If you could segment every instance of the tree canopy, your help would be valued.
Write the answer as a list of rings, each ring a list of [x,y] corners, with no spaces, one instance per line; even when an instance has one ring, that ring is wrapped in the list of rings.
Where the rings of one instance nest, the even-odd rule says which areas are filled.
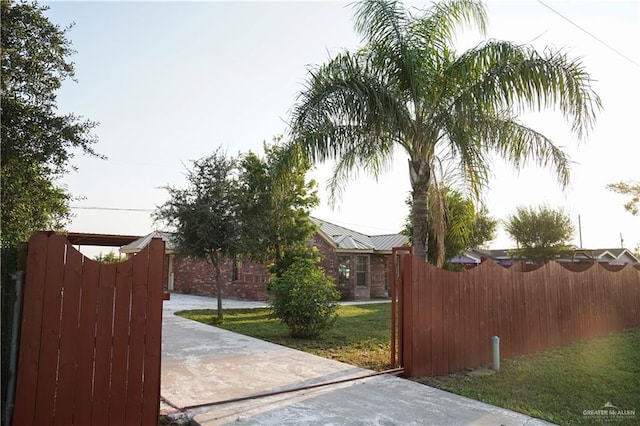
[[[624,208],[628,211],[633,215],[640,215],[640,182],[630,180],[626,182],[622,181],[606,185],[608,189],[615,192],[619,194],[625,195],[630,197],[629,201],[624,204]]]
[[[31,2],[2,0],[0,4],[2,17],[1,34],[1,150],[2,246],[10,246],[27,240],[34,231],[49,228],[60,229],[70,217],[69,203],[72,198],[68,191],[57,183],[57,179],[72,168],[71,161],[76,151],[96,156],[92,146],[97,141],[91,131],[97,125],[74,114],[58,114],[56,92],[65,80],[74,78],[74,67],[69,58],[74,52],[66,35],[70,27],[63,29],[49,21],[44,14],[48,7]]]
[[[532,161],[553,171],[563,187],[569,182],[570,159],[550,138],[528,126],[517,118],[520,112],[554,109],[564,116],[577,138],[584,138],[592,127],[600,106],[600,99],[591,86],[591,78],[580,60],[570,58],[564,51],[550,48],[541,53],[529,46],[498,40],[485,41],[465,52],[456,52],[453,43],[456,30],[466,26],[476,27],[483,33],[487,23],[486,9],[481,2],[469,0],[446,0],[437,2],[424,11],[409,11],[400,2],[392,0],[364,0],[355,4],[355,28],[365,44],[357,51],[340,53],[324,64],[309,70],[309,76],[293,110],[289,148],[292,159],[303,158],[314,161],[336,160],[330,187],[333,198],[339,197],[341,188],[356,170],[364,170],[376,178],[388,168],[394,155],[399,151],[407,155],[412,192],[414,254],[426,259],[430,231],[427,219],[429,190],[440,164],[451,164],[473,194],[479,196],[490,175],[490,155],[497,154],[518,169]]]
[[[169,200],[157,209],[154,215],[157,221],[166,223],[174,233],[173,241],[179,254],[207,260],[214,269],[218,295],[218,317],[222,318],[221,298],[222,294],[221,267],[224,261],[231,258],[245,257],[251,260],[274,264],[274,272],[281,273],[291,261],[293,254],[299,254],[315,228],[309,217],[309,210],[319,202],[314,189],[316,182],[306,182],[305,174],[309,167],[302,164],[285,172],[280,169],[281,148],[265,144],[265,157],[261,158],[252,151],[236,158],[229,156],[219,148],[207,157],[194,161],[191,169],[187,170],[187,188],[168,186]]]
[[[552,209],[546,206],[541,206],[537,208],[518,207],[515,213],[509,216],[505,222],[505,231],[518,243],[518,249],[514,250],[513,255],[530,259],[539,264],[553,259],[557,256],[568,251],[570,247],[566,244],[573,237],[574,227],[570,218],[561,210]]]
[[[281,139],[277,137],[273,144],[264,144],[265,156],[262,158],[252,152],[242,155],[239,162],[240,204],[241,208],[243,244],[243,255],[260,262],[272,265],[272,272],[278,274],[284,270],[282,263],[289,252],[296,251],[298,247],[304,245],[316,229],[310,219],[310,210],[318,204],[315,181],[306,181],[306,174],[310,165],[302,163],[283,172],[280,168],[283,151],[276,143]]]
[[[166,187],[169,194],[169,200],[159,207],[154,214],[156,220],[167,224],[173,232],[173,241],[178,252],[184,255],[206,260],[214,269],[217,290],[218,318],[222,321],[222,292],[221,265],[225,259],[232,258],[241,252],[241,218],[238,214],[240,205],[240,190],[237,161],[219,148],[210,155],[193,162],[192,167],[186,174],[188,184],[186,188]]]

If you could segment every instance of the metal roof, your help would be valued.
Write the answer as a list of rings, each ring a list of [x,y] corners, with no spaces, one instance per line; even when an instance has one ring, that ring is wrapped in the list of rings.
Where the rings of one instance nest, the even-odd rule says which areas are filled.
[[[326,235],[338,249],[353,250],[384,251],[389,251],[394,247],[406,245],[408,240],[406,236],[395,234],[369,236],[347,228],[313,217],[311,219],[319,228],[322,234]]]
[[[153,231],[153,232],[130,243],[120,248],[120,253],[136,253],[140,251],[148,245],[153,238],[161,238],[165,243],[165,252],[171,252],[175,250],[172,239],[172,234],[168,232],[157,231]]]
[[[369,236],[355,231],[311,216],[311,220],[319,227],[320,233],[330,240],[337,249],[346,250],[359,250],[371,252],[376,251],[391,251],[392,248],[406,245],[408,241],[408,237],[397,234],[377,235]],[[141,250],[148,245],[152,238],[162,238],[165,242],[166,251],[171,252],[175,251],[175,246],[172,239],[172,233],[159,231],[155,231],[147,235],[119,248],[121,253],[135,253]]]

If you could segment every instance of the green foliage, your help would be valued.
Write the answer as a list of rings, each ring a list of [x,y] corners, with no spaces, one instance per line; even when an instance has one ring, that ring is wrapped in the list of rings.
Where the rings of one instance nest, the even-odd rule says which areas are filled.
[[[299,248],[304,246],[315,230],[315,226],[309,218],[310,210],[319,204],[315,181],[306,182],[305,176],[310,166],[302,163],[289,169],[284,173],[279,169],[283,153],[282,149],[275,144],[281,139],[276,137],[273,145],[264,145],[265,157],[261,158],[252,152],[243,155],[239,162],[240,206],[239,214],[242,218],[242,247],[243,254],[254,260],[269,264],[279,265],[290,252],[299,252]],[[284,268],[277,265],[275,271],[280,271]]]
[[[297,256],[291,264],[279,277],[277,276],[271,281],[269,289],[273,297],[270,303],[274,312],[274,316],[280,319],[288,328],[292,337],[299,338],[315,338],[332,326],[336,319],[337,300],[340,296],[331,278],[326,276],[323,269],[317,266],[318,254],[314,260],[311,255]],[[309,251],[315,250],[309,247]]]
[[[429,230],[429,236],[427,248],[428,258],[429,263],[437,264],[437,257],[439,253],[436,240],[438,234],[435,230],[435,220],[438,216],[435,212],[434,200],[441,199],[444,211],[444,260],[448,260],[461,254],[466,250],[478,247],[495,238],[495,232],[497,225],[497,220],[489,216],[486,207],[477,208],[472,200],[464,196],[461,192],[451,188],[445,187],[440,189],[440,194],[433,194],[428,198],[430,207],[427,216],[427,226]],[[413,217],[412,200],[410,196],[406,201],[409,211],[402,234],[411,238],[413,231]],[[443,266],[448,267],[446,261]]]
[[[122,262],[123,261],[127,259],[118,254],[113,251],[107,252],[109,253],[103,254],[101,251],[96,257],[95,255],[94,260],[100,263],[110,264]]]
[[[168,186],[169,200],[157,209],[154,215],[155,220],[166,223],[174,232],[173,241],[178,252],[183,255],[204,259],[214,267],[218,301],[218,316],[222,317],[220,264],[223,260],[237,255],[241,250],[241,218],[239,212],[240,187],[237,178],[238,172],[236,160],[226,155],[219,147],[213,154],[193,162],[193,168],[187,171],[188,186],[184,189]]]
[[[520,121],[518,116],[522,111],[555,110],[563,115],[578,138],[584,139],[593,125],[601,103],[591,84],[591,78],[580,60],[571,59],[561,50],[548,48],[541,53],[529,46],[496,40],[485,41],[465,52],[456,52],[453,47],[457,29],[471,26],[484,31],[488,20],[482,2],[469,0],[447,0],[435,2],[426,10],[410,10],[397,0],[364,0],[355,4],[355,28],[365,45],[353,52],[340,53],[321,66],[313,68],[293,110],[290,149],[293,159],[301,157],[314,162],[335,160],[334,173],[329,185],[333,199],[338,198],[344,185],[356,171],[361,170],[377,178],[388,169],[394,154],[401,150],[409,159],[409,175],[412,187],[414,219],[412,240],[415,255],[426,259],[430,228],[426,224],[428,189],[436,179],[438,168],[455,174],[477,196],[489,179],[491,155],[496,154],[519,170],[530,162],[552,169],[563,188],[569,183],[570,159],[552,140]],[[437,226],[437,239],[442,242],[444,232]]]
[[[608,189],[617,193],[631,197],[629,201],[624,205],[625,209],[633,215],[640,215],[640,182],[634,181],[622,182],[622,181],[606,185]]]
[[[300,245],[294,245],[285,250],[282,257],[276,262],[271,263],[269,266],[269,272],[273,274],[277,277],[279,277],[297,260],[304,260],[316,264],[321,260],[321,256],[318,250],[314,247],[310,247],[305,244]]]
[[[57,113],[57,101],[56,92],[67,78],[74,78],[74,66],[68,57],[74,53],[66,34],[70,27],[63,29],[51,23],[43,14],[48,8],[32,2],[1,0],[1,107],[2,111],[1,134],[1,152],[2,246],[11,246],[28,239],[33,232],[44,229],[60,230],[70,218],[69,203],[72,198],[66,189],[55,182],[72,167],[70,163],[74,151],[79,150],[87,154],[96,155],[91,146],[96,140],[91,131],[97,124],[71,114],[61,115]]]
[[[534,208],[518,207],[515,214],[510,215],[505,222],[505,231],[517,242],[520,247],[512,253],[517,256],[526,258],[540,264],[552,259],[561,254],[565,253],[570,249],[567,245],[568,240],[572,238],[574,230],[571,220],[562,210],[555,210],[545,206],[541,206],[536,209]]]

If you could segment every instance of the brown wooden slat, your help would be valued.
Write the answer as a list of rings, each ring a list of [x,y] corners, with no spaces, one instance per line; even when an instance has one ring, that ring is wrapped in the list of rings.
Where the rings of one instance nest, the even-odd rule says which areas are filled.
[[[442,271],[433,271],[438,273],[430,274],[431,278],[429,284],[431,291],[431,322],[430,326],[431,330],[431,358],[433,373],[438,374],[445,370],[443,364],[443,348],[444,342],[443,335],[445,331],[443,323],[443,287],[449,284],[447,275]]]
[[[97,294],[100,272],[98,263],[88,258],[84,258],[82,272],[80,305],[78,339],[76,377],[76,385],[74,401],[74,425],[91,424],[91,412],[93,397],[93,377],[94,371],[95,337]]]
[[[94,383],[93,387],[94,393],[91,418],[92,426],[104,425],[108,423],[111,368],[112,364],[113,312],[114,289],[116,272],[116,264],[100,264],[100,279],[98,287],[98,294],[96,318],[96,339]]]
[[[458,371],[463,364],[462,359],[464,339],[464,331],[461,319],[462,316],[461,311],[461,283],[465,278],[467,274],[459,274],[458,279],[455,283],[453,291],[453,324],[454,334],[452,340],[453,344],[453,348],[450,352],[450,356],[452,357],[452,362],[450,363],[452,371]]]
[[[434,329],[431,320],[431,315],[433,311],[434,300],[432,296],[432,292],[434,284],[434,278],[427,273],[427,263],[420,262],[413,267],[416,269],[418,280],[422,285],[418,286],[416,297],[411,300],[413,312],[418,315],[418,320],[413,327],[414,331],[414,340],[419,346],[416,354],[414,352],[414,359],[419,360],[424,372],[423,374],[432,375],[434,370],[432,355],[432,345]],[[425,304],[420,307],[421,302]]]
[[[162,239],[156,238],[151,241],[149,248],[149,280],[147,286],[147,302],[146,306],[147,326],[145,344],[145,352],[142,425],[158,425],[160,402],[161,350],[162,326],[162,305],[163,283],[166,282],[162,268],[158,267],[164,261],[165,244]]]
[[[412,271],[415,260],[413,256],[407,256],[402,259],[404,263],[403,268],[404,275],[402,293],[402,321],[404,330],[402,334],[403,358],[403,365],[405,373],[410,377],[414,376],[412,369],[414,365],[413,358],[413,333],[411,321],[413,314],[412,310],[413,306],[412,292],[416,287],[417,281],[414,281],[414,276],[417,272]]]
[[[67,252],[63,286],[64,290],[62,303],[60,335],[60,349],[57,392],[54,425],[65,426],[73,423],[74,396],[76,385],[76,368],[78,349],[80,291],[82,279],[82,269],[83,255],[73,248],[70,244],[66,244]]]
[[[39,363],[42,318],[44,301],[44,292],[46,273],[46,264],[48,244],[48,239],[46,233],[37,233],[31,237],[28,246],[28,255],[25,279],[19,359],[18,363],[15,408],[13,415],[13,426],[27,426],[33,424],[36,405],[36,397]]]
[[[445,337],[443,340],[443,369],[450,372],[453,368],[454,358],[453,354],[455,349],[455,325],[454,321],[455,313],[455,306],[454,297],[457,280],[457,274],[451,274],[451,279],[447,286],[443,286],[443,301],[442,310],[443,332]]]
[[[116,265],[115,298],[113,336],[113,349],[109,415],[109,424],[116,425],[123,425],[125,421],[127,389],[127,363],[129,352],[129,346],[140,343],[133,341],[129,342],[129,328],[132,286],[133,282],[133,258]]]
[[[45,303],[43,309],[39,368],[38,373],[38,386],[36,398],[36,410],[33,422],[37,425],[47,425],[52,424],[54,418],[59,339],[60,331],[60,318],[62,283],[64,274],[65,242],[64,238],[56,235],[49,235],[48,242],[46,277],[46,283],[44,293]]]
[[[142,385],[144,362],[144,346],[136,343],[144,342],[146,323],[146,300],[148,269],[149,251],[147,247],[136,255],[133,260],[133,284],[131,300],[131,308],[130,341],[133,343],[129,349],[129,367],[127,381],[127,402],[125,424],[127,425],[136,426],[141,424],[142,414],[142,393],[143,389]]]
[[[488,284],[487,275],[491,272],[491,268],[484,268],[479,271],[478,282],[476,285],[477,291],[477,298],[478,302],[477,306],[478,320],[478,364],[488,364],[491,360],[491,337],[488,328],[489,317],[488,306]]]

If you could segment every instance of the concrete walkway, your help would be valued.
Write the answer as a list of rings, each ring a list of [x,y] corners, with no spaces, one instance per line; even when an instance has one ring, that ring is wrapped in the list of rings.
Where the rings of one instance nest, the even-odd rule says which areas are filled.
[[[185,309],[216,308],[216,299],[176,294],[171,294],[171,300],[164,303],[163,337],[162,384],[163,412],[184,411],[197,424],[205,426],[226,424],[265,425],[307,424],[320,425],[460,425],[476,424],[497,425],[543,425],[548,423],[517,413],[455,395],[393,376],[371,376],[374,372],[177,317],[174,312]],[[224,300],[223,308],[262,307],[263,303]],[[324,383],[334,383],[304,390],[287,391]]]

